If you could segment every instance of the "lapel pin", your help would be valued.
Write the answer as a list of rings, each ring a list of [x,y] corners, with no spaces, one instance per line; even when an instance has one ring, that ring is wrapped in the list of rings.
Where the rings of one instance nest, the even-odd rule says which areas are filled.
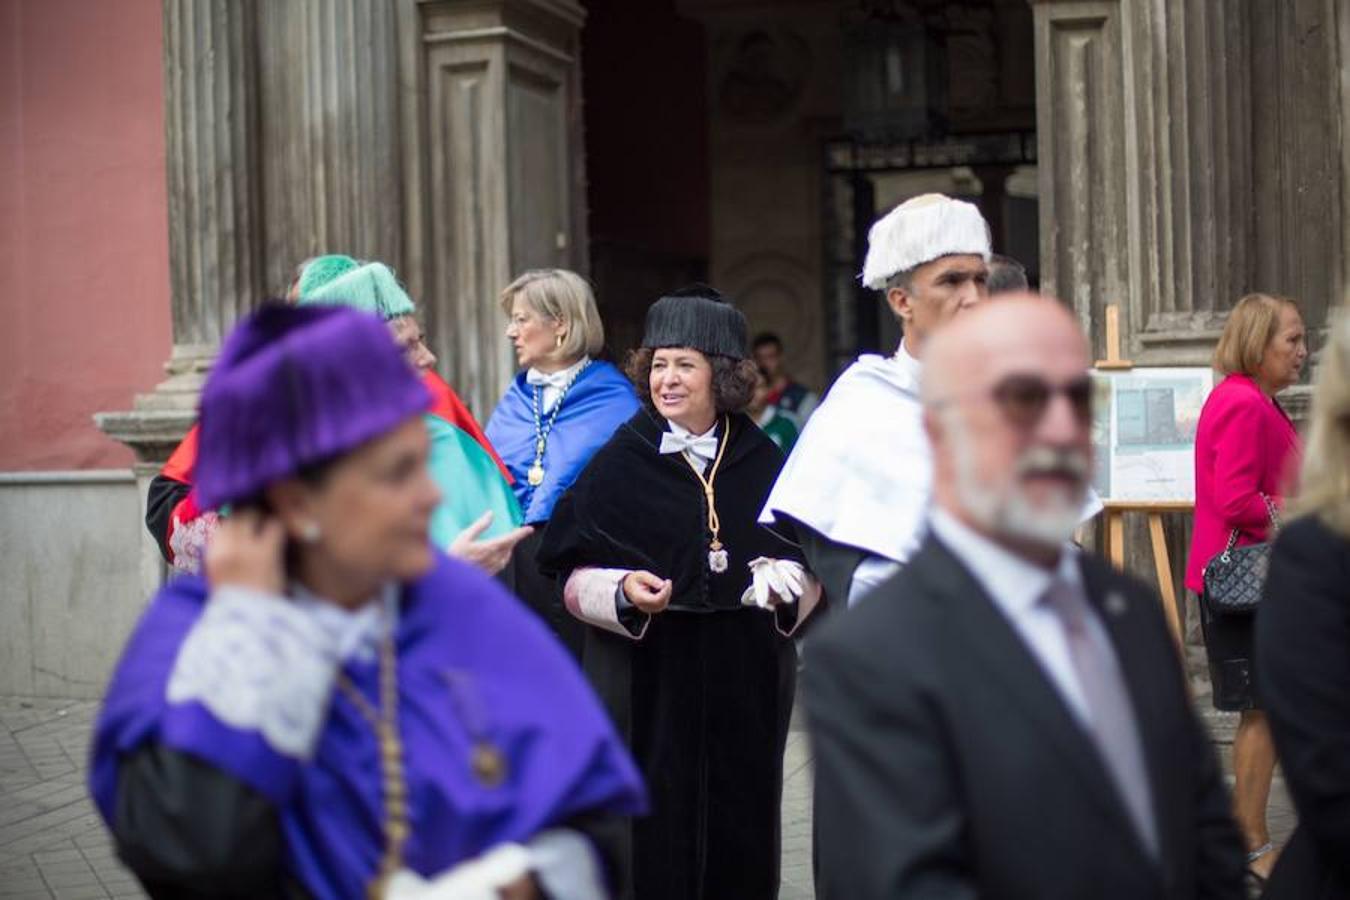
[[[1117,592],[1111,592],[1106,597],[1104,601],[1104,607],[1108,614],[1117,617],[1124,615],[1127,610],[1127,602],[1123,595]]]

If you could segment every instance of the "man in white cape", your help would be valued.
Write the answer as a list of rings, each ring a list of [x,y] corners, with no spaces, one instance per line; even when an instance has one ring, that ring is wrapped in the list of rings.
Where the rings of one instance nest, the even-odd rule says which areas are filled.
[[[957,315],[986,300],[991,248],[988,226],[975,205],[939,194],[924,194],[900,204],[872,225],[862,279],[866,287],[884,292],[887,304],[902,324],[903,338],[893,357],[865,354],[840,375],[800,436],[766,502],[759,520],[800,543],[828,598],[853,603],[894,574],[919,546],[929,507],[932,477],[931,449],[923,428],[919,389],[920,360],[925,340]],[[1086,519],[1102,508],[1094,495],[1085,511]]]

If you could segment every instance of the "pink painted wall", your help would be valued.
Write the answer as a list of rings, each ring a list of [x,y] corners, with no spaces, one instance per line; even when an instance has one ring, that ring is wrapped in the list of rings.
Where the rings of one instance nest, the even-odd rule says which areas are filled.
[[[69,469],[129,466],[133,454],[95,428],[90,417],[97,411],[129,409],[135,393],[150,390],[160,379],[171,348],[162,77],[161,0],[0,0],[0,470]]]

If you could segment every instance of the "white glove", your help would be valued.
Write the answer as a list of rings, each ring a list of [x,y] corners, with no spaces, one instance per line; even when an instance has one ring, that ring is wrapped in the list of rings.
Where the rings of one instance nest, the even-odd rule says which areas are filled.
[[[464,861],[429,881],[407,869],[401,870],[390,879],[384,896],[390,900],[500,900],[499,888],[518,880],[531,870],[532,858],[529,850],[519,844],[507,843],[498,846],[478,857]]]
[[[779,603],[794,603],[801,597],[805,585],[806,575],[802,565],[794,561],[759,557],[748,563],[752,573],[752,585],[746,589],[741,599],[742,605],[755,605],[765,609],[772,609]]]

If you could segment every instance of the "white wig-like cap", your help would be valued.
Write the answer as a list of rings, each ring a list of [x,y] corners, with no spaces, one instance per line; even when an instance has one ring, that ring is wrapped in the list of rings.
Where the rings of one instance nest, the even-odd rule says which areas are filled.
[[[873,225],[869,232],[869,247],[862,275],[864,286],[883,291],[889,278],[896,274],[947,255],[962,254],[980,255],[987,263],[991,255],[991,241],[988,225],[975,205],[935,192],[914,197],[897,206]]]

